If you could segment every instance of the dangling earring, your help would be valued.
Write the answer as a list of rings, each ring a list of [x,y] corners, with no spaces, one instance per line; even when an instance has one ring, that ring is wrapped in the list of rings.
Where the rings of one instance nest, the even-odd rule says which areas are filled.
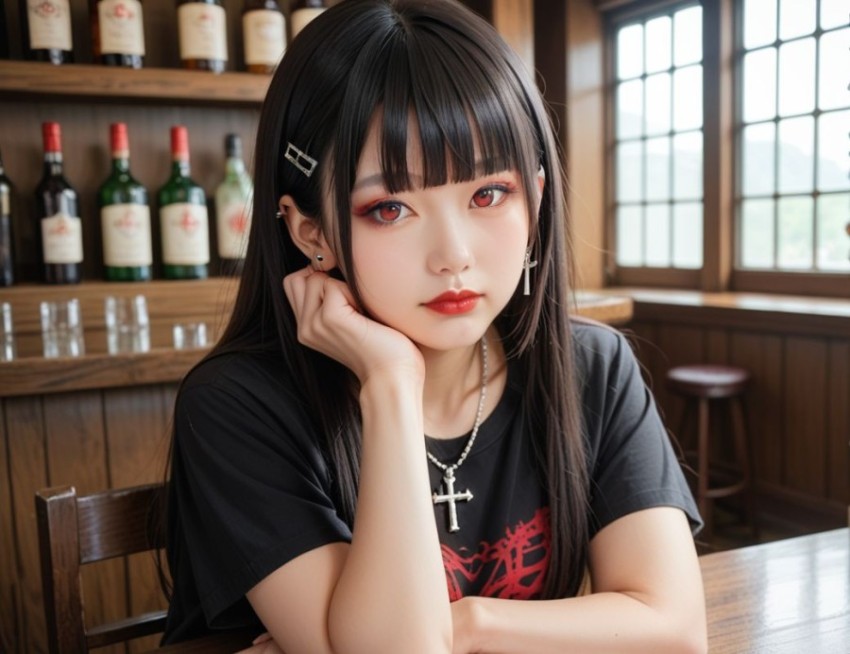
[[[538,261],[531,261],[531,248],[529,247],[526,251],[524,263],[524,289],[523,294],[528,297],[531,293],[530,282],[530,269],[538,265]]]

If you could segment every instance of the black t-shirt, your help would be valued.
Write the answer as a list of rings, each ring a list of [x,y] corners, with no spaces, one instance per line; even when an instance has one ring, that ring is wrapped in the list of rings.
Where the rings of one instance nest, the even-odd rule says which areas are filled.
[[[330,542],[351,541],[351,530],[335,509],[329,468],[321,452],[315,427],[282,358],[265,355],[229,354],[206,361],[189,375],[177,400],[172,475],[169,496],[169,561],[176,576],[164,642],[174,642],[199,636],[212,630],[260,624],[244,594],[277,568],[301,554]],[[524,421],[524,405],[514,366],[509,368],[507,387],[495,410],[483,421],[474,447],[455,475],[455,493],[470,490],[473,499],[456,503],[459,531],[450,532],[447,502],[434,507],[450,596],[453,600],[470,594],[515,599],[539,598],[549,556],[548,503]],[[576,322],[573,332],[591,481],[589,512],[591,535],[618,518],[638,510],[661,505],[684,509],[694,530],[701,525],[697,509],[630,348],[621,334],[602,326]],[[442,462],[456,462],[468,438],[464,436],[446,440],[426,438],[428,449]],[[444,493],[443,471],[429,462],[432,492]]]

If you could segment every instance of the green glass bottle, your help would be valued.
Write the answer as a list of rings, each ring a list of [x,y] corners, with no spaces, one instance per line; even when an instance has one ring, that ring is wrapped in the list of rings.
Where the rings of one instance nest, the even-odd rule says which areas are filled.
[[[250,203],[253,190],[252,181],[246,170],[242,157],[242,142],[237,134],[228,134],[225,139],[226,162],[225,167],[225,178],[215,191],[217,249],[221,262],[223,275],[237,275],[241,273],[247,248],[250,220]]]
[[[167,279],[201,279],[208,277],[209,251],[209,227],[205,191],[190,178],[188,136],[186,126],[171,127],[172,175],[158,193],[163,257],[163,276]]]
[[[151,224],[147,190],[130,174],[128,135],[126,123],[115,123],[110,126],[110,141],[112,156],[112,171],[98,191],[97,200],[100,215],[105,279],[109,281],[149,281],[152,277],[152,251]]]

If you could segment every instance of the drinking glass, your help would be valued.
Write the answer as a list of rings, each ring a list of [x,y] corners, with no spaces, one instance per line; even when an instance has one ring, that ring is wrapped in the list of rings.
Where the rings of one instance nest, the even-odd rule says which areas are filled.
[[[173,343],[175,349],[193,349],[206,347],[208,343],[207,336],[207,325],[203,322],[197,323],[178,323],[173,325]]]
[[[150,326],[145,295],[138,295],[131,297],[123,297],[109,296],[104,299],[104,312],[107,331],[107,349],[110,354],[148,352],[150,348]]]
[[[11,304],[3,301],[0,305],[0,362],[7,361],[13,361],[16,357],[16,344],[15,344]]]
[[[45,358],[70,357],[78,357],[85,354],[84,336],[80,306],[78,299],[73,298],[68,300],[44,301],[40,302],[40,308],[43,348],[43,353]]]

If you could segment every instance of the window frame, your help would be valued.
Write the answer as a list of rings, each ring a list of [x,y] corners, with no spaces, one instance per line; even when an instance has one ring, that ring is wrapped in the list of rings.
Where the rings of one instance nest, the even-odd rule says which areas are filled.
[[[703,15],[703,268],[691,269],[619,266],[616,261],[615,134],[614,96],[616,87],[616,31],[619,26],[637,20],[645,21],[681,6],[692,4],[691,0],[630,0],[598,3],[598,9],[604,13],[605,127],[605,281],[609,286],[647,286],[700,290],[706,292],[757,292],[850,298],[850,276],[846,273],[771,271],[736,269],[735,264],[739,241],[738,201],[736,196],[741,174],[741,150],[736,138],[740,135],[739,114],[741,76],[743,3],[732,0],[701,1]]]

